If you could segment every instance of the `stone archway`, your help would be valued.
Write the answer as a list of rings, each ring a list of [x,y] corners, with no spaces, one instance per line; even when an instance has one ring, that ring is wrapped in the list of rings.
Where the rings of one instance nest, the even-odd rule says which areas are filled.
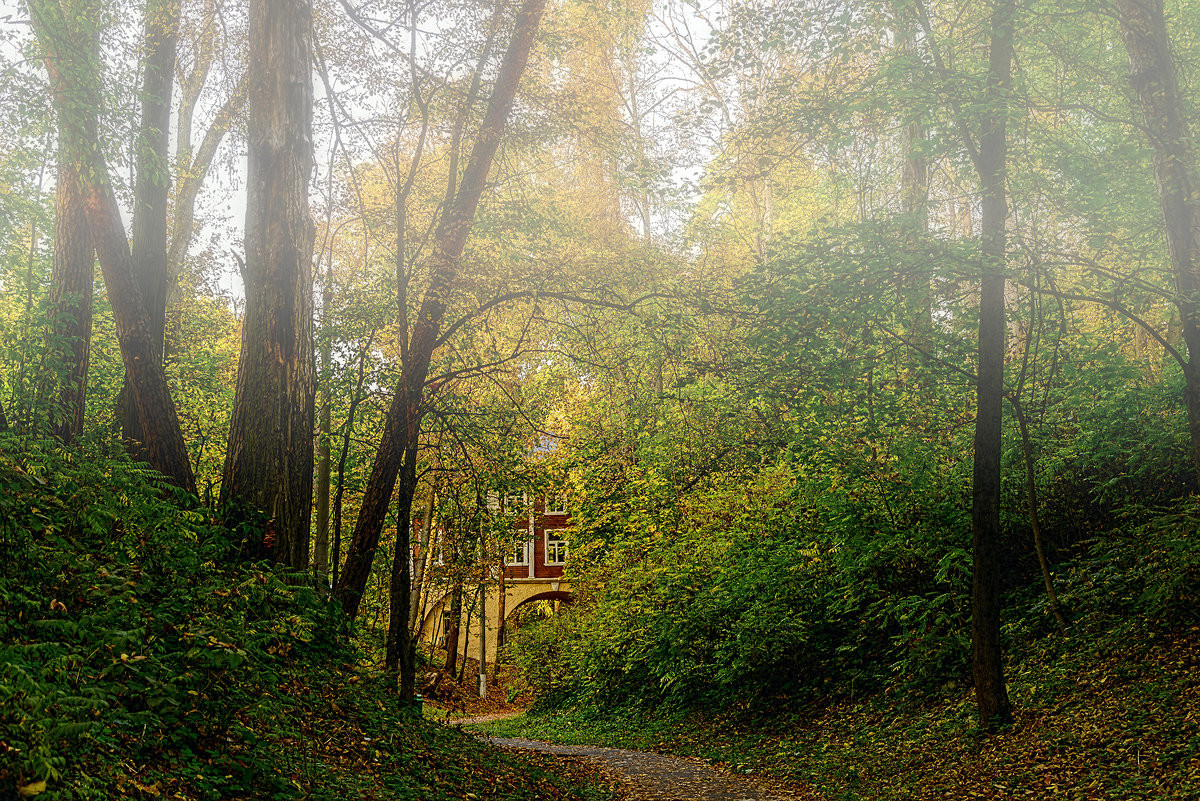
[[[520,609],[532,603],[543,600],[550,601],[556,601],[568,604],[574,603],[574,595],[568,590],[551,590],[542,592],[526,597],[515,605],[506,613],[505,618],[506,622],[512,618]]]
[[[573,599],[569,583],[557,578],[540,579],[518,579],[506,581],[505,590],[505,623],[511,620],[514,613],[531,602],[542,600],[570,603]],[[481,631],[477,614],[471,617],[469,631],[466,626],[468,603],[464,603],[464,609],[461,623],[465,637],[471,642],[477,642],[481,633],[488,639],[486,648],[489,663],[495,659],[498,632],[497,613],[499,609],[497,587],[491,586],[488,592],[485,605],[485,629]],[[436,646],[444,614],[448,610],[452,593],[439,588],[432,601],[426,607],[426,613],[421,623],[420,640],[430,646]]]

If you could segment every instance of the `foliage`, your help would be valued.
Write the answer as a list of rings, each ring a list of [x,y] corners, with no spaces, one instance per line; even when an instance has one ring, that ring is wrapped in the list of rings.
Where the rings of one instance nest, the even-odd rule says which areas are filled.
[[[462,798],[498,783],[503,790],[493,797],[577,798],[575,786],[532,768],[546,785],[539,795],[527,795],[518,779],[528,768],[431,724],[417,724],[378,680],[364,679],[347,644],[332,637],[339,629],[338,613],[301,578],[248,558],[248,547],[262,535],[251,527],[237,533],[220,528],[206,512],[170,495],[153,473],[99,442],[73,449],[6,436],[0,443],[0,724],[0,785],[4,792],[67,799],[149,794],[188,798],[341,798],[373,793],[390,798]]]
[[[1007,670],[1017,710],[1016,726],[994,737],[977,731],[969,684],[950,680],[929,695],[911,695],[895,684],[874,692],[822,696],[810,704],[787,703],[762,710],[735,705],[697,706],[674,710],[634,705],[602,708],[588,704],[548,709],[525,718],[483,725],[489,734],[674,752],[719,761],[737,772],[770,774],[802,781],[827,798],[930,799],[947,797],[1010,797],[1187,799],[1199,791],[1200,721],[1196,712],[1200,659],[1195,632],[1200,621],[1195,593],[1200,548],[1195,541],[1195,499],[1153,513],[1122,537],[1096,542],[1084,557],[1062,569],[1062,598],[1074,608],[1073,633],[1067,638],[1046,634],[1044,601],[1032,590],[1012,597],[1006,631],[1011,647]]]

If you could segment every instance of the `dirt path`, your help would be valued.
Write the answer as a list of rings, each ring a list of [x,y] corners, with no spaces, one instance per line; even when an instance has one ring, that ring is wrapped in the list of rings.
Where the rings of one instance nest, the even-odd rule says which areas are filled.
[[[444,722],[449,725],[464,725],[485,723],[515,718],[525,713],[522,711],[504,712],[457,718],[447,718]]]
[[[486,738],[493,744],[508,748],[535,751],[588,760],[598,765],[604,773],[624,786],[630,801],[819,801],[817,797],[796,788],[789,788],[780,783],[758,778],[737,776],[710,766],[700,760],[620,749],[589,746],[566,746],[531,740],[500,738]]]

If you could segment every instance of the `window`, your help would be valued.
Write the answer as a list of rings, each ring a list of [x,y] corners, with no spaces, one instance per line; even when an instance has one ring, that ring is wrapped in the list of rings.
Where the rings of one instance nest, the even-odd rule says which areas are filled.
[[[546,495],[544,502],[544,514],[567,514],[567,505],[566,496],[560,492]]]
[[[505,556],[505,564],[511,566],[529,565],[529,547],[531,543],[525,542],[520,542],[509,548]]]
[[[545,533],[546,545],[546,556],[545,561],[547,565],[562,565],[566,563],[568,552],[568,542],[564,537],[565,529],[547,529]]]
[[[515,515],[519,516],[525,513],[527,502],[525,493],[522,492],[518,493],[510,493],[503,498],[503,510],[505,514]]]
[[[502,512],[508,515],[515,515],[519,516],[524,514],[527,506],[526,495],[522,492],[515,492],[502,495],[494,491],[488,491],[486,499],[487,509],[493,513]]]

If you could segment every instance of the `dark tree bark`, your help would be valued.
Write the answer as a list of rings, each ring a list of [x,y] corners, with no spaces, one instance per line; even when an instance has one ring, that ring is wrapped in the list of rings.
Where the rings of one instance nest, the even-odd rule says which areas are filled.
[[[50,294],[51,315],[48,333],[48,351],[56,362],[39,393],[49,405],[51,431],[63,443],[70,444],[83,430],[90,348],[95,263],[94,252],[80,185],[79,166],[82,155],[78,141],[69,136],[59,134],[55,206],[54,244]],[[83,94],[70,105],[61,104],[57,112],[59,131],[64,132],[74,128],[94,138],[98,127],[98,107],[93,104],[94,95]],[[61,47],[72,48],[73,61],[99,65],[99,29],[79,26],[60,31]]]
[[[250,11],[249,119],[245,279],[246,303],[236,392],[223,477],[222,502],[261,509],[273,520],[276,537],[273,558],[295,569],[308,569],[312,501],[315,374],[311,267],[314,230],[308,203],[308,185],[312,169],[311,3],[307,0],[251,0]]]
[[[418,449],[414,445],[405,452],[402,471],[405,475],[398,485],[396,508],[397,519],[396,550],[391,568],[389,597],[390,607],[389,625],[386,642],[385,669],[390,672],[398,672],[400,680],[399,692],[401,703],[412,702],[415,690],[415,675],[411,637],[408,624],[411,608],[411,575],[410,568],[411,546],[411,523],[412,493],[416,486],[415,467]],[[412,481],[408,480],[407,472],[413,471]]]
[[[180,6],[175,0],[155,0],[147,5],[144,23],[144,39],[146,50],[141,96],[141,115],[137,145],[131,247],[136,277],[146,308],[154,349],[154,357],[161,361],[163,356],[168,278],[167,247],[167,218],[170,187],[169,148],[169,125]],[[141,455],[144,436],[133,402],[127,374],[118,401],[118,414],[127,448],[136,455]]]
[[[148,462],[176,485],[194,494],[195,484],[179,422],[161,364],[154,357],[154,341],[144,303],[134,275],[133,263],[113,188],[108,177],[107,166],[95,131],[85,123],[88,112],[97,109],[99,65],[71,42],[86,40],[88,27],[96,24],[89,9],[39,0],[30,3],[31,16],[50,79],[54,104],[61,123],[59,137],[70,156],[79,182],[81,200],[105,282],[116,325],[123,361],[133,388],[134,401],[146,439]]]
[[[1195,482],[1200,488],[1200,311],[1200,186],[1188,122],[1184,109],[1178,74],[1167,33],[1162,0],[1117,0],[1116,4],[1122,37],[1129,57],[1131,82],[1145,121],[1145,130],[1154,154],[1153,162],[1176,293],[1175,303],[1179,311],[1183,339],[1187,347],[1187,360],[1184,365],[1185,397]]]
[[[83,430],[86,401],[87,375],[89,366],[95,260],[90,231],[80,191],[80,183],[75,160],[61,142],[56,190],[55,225],[50,297],[52,313],[50,339],[52,351],[62,362],[61,382],[51,400],[51,427],[55,436],[65,444],[71,443]],[[94,132],[96,126],[96,116],[92,112],[84,123]]]
[[[1014,0],[996,0],[993,6],[985,114],[980,134],[977,165],[981,183],[982,207],[981,235],[982,276],[980,294],[979,351],[973,485],[972,526],[973,558],[972,607],[973,672],[980,727],[989,730],[1012,722],[1012,709],[1006,690],[1000,635],[1002,596],[1000,569],[1000,526],[1003,380],[1006,339],[1005,324],[1007,130],[1015,9]]]
[[[458,263],[474,221],[475,213],[497,149],[545,7],[545,0],[525,0],[517,16],[515,27],[461,183],[437,230],[431,266],[432,278],[412,328],[400,379],[385,421],[385,428],[367,485],[347,557],[339,594],[343,608],[351,619],[357,615],[397,476],[402,471],[405,453],[419,442],[423,389],[444,316],[446,305],[458,272]],[[410,505],[415,488],[415,464],[403,470],[403,481],[414,484],[403,493]],[[411,508],[404,510],[406,517],[411,517]]]

